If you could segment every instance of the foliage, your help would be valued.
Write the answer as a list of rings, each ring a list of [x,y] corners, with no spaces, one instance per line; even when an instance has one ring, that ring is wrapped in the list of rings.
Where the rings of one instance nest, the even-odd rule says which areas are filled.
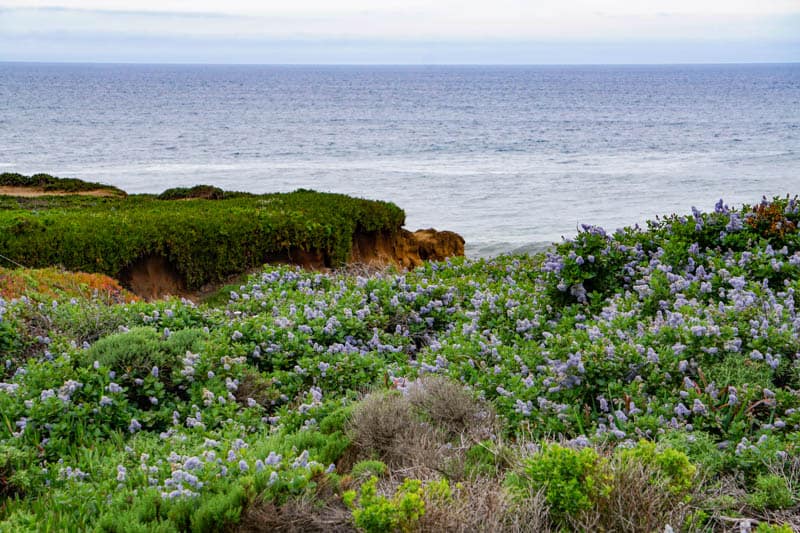
[[[607,459],[601,458],[593,448],[584,448],[579,450],[563,447],[557,444],[545,445],[542,452],[525,461],[521,475],[509,475],[509,487],[521,495],[528,495],[530,488],[537,489],[542,488],[552,511],[556,516],[574,514],[592,507],[597,499],[608,495],[611,489],[611,478],[607,470]]]
[[[351,475],[355,478],[362,478],[381,477],[387,474],[388,469],[385,463],[377,460],[365,460],[357,462],[352,468]]]
[[[393,204],[351,198],[346,196],[302,190],[290,194],[252,195],[225,194],[225,198],[211,203],[202,199],[162,200],[146,195],[135,195],[124,198],[51,198],[33,203],[20,199],[0,207],[0,254],[28,267],[43,267],[59,265],[71,270],[101,273],[120,278],[138,261],[153,256],[166,258],[176,269],[191,290],[258,267],[270,260],[288,258],[299,251],[319,250],[330,267],[344,265],[351,251],[354,235],[358,232],[396,232],[404,222],[404,213]]]
[[[748,496],[748,503],[755,508],[760,510],[769,509],[784,509],[794,506],[794,499],[792,494],[783,477],[772,474],[764,474],[758,476],[755,481],[753,493]]]
[[[56,268],[32,269],[7,269],[0,267],[0,297],[10,300],[25,295],[30,296],[36,294],[43,298],[81,298],[86,299],[99,298],[108,303],[118,303],[135,300],[135,296],[121,287],[118,281],[104,275],[79,272],[71,272]]]
[[[218,200],[226,197],[247,195],[244,193],[228,193],[220,188],[208,185],[197,185],[189,188],[181,187],[167,189],[156,197],[160,200],[172,200],[196,198],[202,198],[212,200]]]
[[[353,520],[357,527],[369,533],[375,533],[391,531],[411,531],[425,512],[425,504],[422,485],[419,480],[406,479],[391,499],[377,493],[377,487],[378,478],[373,476],[362,485],[357,496],[355,491],[349,491],[344,494],[344,502],[353,509]]]
[[[476,530],[521,530],[526,525],[582,530],[690,530],[694,527],[723,528],[720,512],[790,523],[799,482],[800,375],[797,294],[800,289],[800,243],[797,232],[750,225],[755,208],[730,209],[721,202],[713,212],[669,217],[610,235],[595,228],[539,257],[515,256],[430,263],[410,272],[368,275],[306,272],[286,267],[267,267],[225,291],[225,300],[206,305],[177,299],[151,302],[106,299],[100,291],[59,289],[29,281],[0,301],[0,477],[8,497],[0,505],[0,530],[184,531],[199,528],[236,530],[259,510],[299,527],[350,526],[358,519],[362,528],[392,527],[443,530],[461,522]],[[351,201],[303,192],[286,195],[173,202],[133,196],[128,207],[103,198],[0,199],[0,240],[8,238],[5,224],[14,217],[50,236],[42,218],[61,217],[52,231],[78,212],[126,221],[133,211],[154,209],[152,222],[165,221],[154,206],[205,206],[209,220],[237,205],[245,212],[262,200],[277,214],[320,199],[319,213],[333,213]],[[795,199],[783,198],[761,203],[797,226],[800,217]],[[374,208],[373,229],[391,218],[392,207],[354,201],[368,211]]]
[[[659,449],[654,442],[642,440],[634,448],[624,449],[619,453],[623,461],[635,461],[654,469],[656,477],[653,481],[659,484],[663,483],[671,493],[678,495],[686,493],[693,486],[696,468],[690,461],[686,454],[672,448]]]
[[[2,173],[0,176],[0,186],[5,186],[31,188],[40,188],[47,192],[75,192],[99,190],[106,191],[115,195],[125,196],[124,191],[112,186],[98,183],[86,182],[79,179],[53,177],[47,174],[40,173],[29,177],[15,173]]]

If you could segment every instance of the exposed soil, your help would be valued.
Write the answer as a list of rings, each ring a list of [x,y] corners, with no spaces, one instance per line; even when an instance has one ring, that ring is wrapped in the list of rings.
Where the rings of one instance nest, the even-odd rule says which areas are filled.
[[[381,232],[366,232],[357,234],[354,238],[353,247],[351,251],[351,263],[360,263],[372,266],[384,266],[392,264],[404,269],[415,268],[427,260],[436,261],[443,260],[449,257],[464,255],[464,239],[456,233],[431,229],[419,230],[413,233],[401,228],[397,233]]]
[[[167,296],[189,296],[182,276],[178,273],[177,268],[162,256],[152,255],[141,259],[120,274],[120,283],[138,296],[148,299],[154,299]]]
[[[363,232],[355,235],[349,264],[378,268],[394,265],[404,270],[417,267],[427,260],[436,261],[451,257],[464,255],[464,239],[456,233],[445,231],[440,232],[433,229],[420,230],[414,233],[401,228],[398,232]],[[187,290],[185,281],[175,266],[162,256],[153,255],[142,258],[120,274],[120,283],[141,298],[155,299],[167,296],[181,296],[197,301],[213,293],[220,287],[242,277],[245,273],[235,275],[225,282],[207,285],[195,291]],[[330,258],[320,250],[307,251],[291,247],[288,251],[265,258],[265,263],[295,265],[307,270],[328,271],[331,267]]]
[[[101,197],[111,197],[118,196],[118,193],[104,189],[98,189],[82,191],[48,191],[42,188],[23,187],[15,186],[0,186],[0,195],[4,195],[20,197],[60,196],[68,196],[75,195]]]

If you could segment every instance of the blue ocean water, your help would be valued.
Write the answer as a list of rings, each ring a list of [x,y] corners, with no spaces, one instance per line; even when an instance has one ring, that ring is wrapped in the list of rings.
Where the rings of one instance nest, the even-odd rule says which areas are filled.
[[[668,213],[710,208],[721,197],[731,204],[752,203],[766,196],[800,193],[800,64],[663,66],[387,67],[22,64],[0,63],[0,172],[44,173],[110,183],[131,192],[158,192],[169,187],[208,183],[227,189],[260,192],[293,190],[301,187],[393,201],[406,210],[408,228],[433,227],[461,232],[471,256],[532,249],[575,233],[579,223],[599,224],[612,229]]]

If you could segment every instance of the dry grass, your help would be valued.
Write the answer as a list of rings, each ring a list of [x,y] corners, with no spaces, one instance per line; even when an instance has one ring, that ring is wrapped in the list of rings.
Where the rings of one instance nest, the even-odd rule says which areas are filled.
[[[238,533],[272,532],[281,533],[329,532],[334,533],[348,533],[357,531],[352,524],[350,511],[343,503],[332,486],[321,477],[314,495],[307,495],[289,500],[280,506],[273,502],[260,500],[250,505],[242,515],[241,519],[235,530]]]
[[[349,453],[352,463],[361,458],[379,458],[389,466],[389,474],[379,480],[378,491],[390,498],[405,478],[418,478],[424,483],[438,479],[448,479],[453,492],[452,498],[440,501],[426,499],[426,510],[418,525],[417,531],[434,532],[545,532],[557,530],[542,491],[533,490],[521,499],[517,493],[513,497],[503,486],[504,473],[522,463],[540,449],[541,442],[522,438],[512,443],[503,443],[500,438],[495,413],[458,383],[436,376],[430,376],[411,384],[403,395],[396,391],[369,393],[355,410],[347,428],[354,446]],[[576,516],[567,517],[560,525],[571,531],[662,532],[668,524],[676,531],[737,531],[741,521],[727,519],[725,512],[775,524],[787,523],[800,532],[800,517],[795,510],[757,516],[749,509],[720,508],[718,513],[711,512],[710,522],[703,525],[691,523],[699,502],[708,509],[708,502],[715,497],[735,502],[744,502],[746,494],[735,480],[729,480],[712,491],[710,484],[696,482],[692,493],[673,494],[665,484],[653,481],[659,478],[651,466],[616,455],[610,450],[597,450],[608,459],[607,468],[613,479],[611,494],[597,500],[593,508]],[[498,469],[469,474],[484,476],[468,478],[465,467],[467,452],[472,446],[491,441],[487,449],[498,455]],[[800,488],[800,462],[780,466],[792,489]]]
[[[792,531],[800,531],[800,506],[796,506],[790,509],[776,510],[761,510],[753,508],[746,503],[748,495],[743,479],[728,476],[719,479],[712,485],[705,486],[702,496],[706,508],[711,509],[710,518],[711,527],[702,531],[712,531],[739,533],[744,523],[749,523],[754,531],[758,524],[765,523],[773,525],[788,525]],[[767,466],[770,473],[783,477],[794,495],[800,487],[800,457],[791,457],[785,461],[775,461]]]
[[[367,395],[363,400],[354,410],[348,425],[348,433],[353,443],[360,451],[362,456],[366,458],[376,455],[386,462],[396,462],[404,457],[404,453],[398,442],[416,423],[405,399],[399,392],[378,392]]]
[[[348,433],[360,458],[378,457],[404,476],[430,477],[435,474],[443,474],[455,479],[462,478],[467,450],[476,443],[496,435],[497,423],[494,413],[486,404],[477,400],[459,384],[440,377],[428,377],[412,384],[405,395],[395,392],[378,392],[367,395],[354,411],[348,426]]]
[[[269,410],[280,397],[280,392],[273,387],[273,383],[271,379],[264,378],[259,372],[251,370],[246,370],[237,389],[234,393],[237,402],[245,406],[248,399],[253,399],[256,403]]]
[[[334,275],[340,276],[344,278],[351,278],[359,276],[367,278],[382,277],[396,273],[397,269],[394,265],[381,263],[374,263],[352,262],[338,268],[334,271]]]
[[[414,410],[446,433],[446,437],[451,439],[463,436],[479,441],[493,437],[497,432],[496,416],[487,404],[480,402],[474,398],[472,394],[460,384],[446,378],[438,376],[428,376],[417,381],[410,386],[407,393],[407,400]]]
[[[522,501],[514,502],[503,488],[501,481],[495,478],[481,478],[459,484],[453,491],[453,499],[446,501],[426,501],[426,511],[419,523],[418,531],[427,532],[469,533],[476,532],[494,533],[503,531],[511,533],[534,532],[546,533],[550,530],[545,500],[541,493],[534,493]]]

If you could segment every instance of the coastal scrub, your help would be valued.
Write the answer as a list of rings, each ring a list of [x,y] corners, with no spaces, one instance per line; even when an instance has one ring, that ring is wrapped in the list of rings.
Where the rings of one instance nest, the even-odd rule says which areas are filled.
[[[229,293],[227,302],[209,307],[178,299],[117,303],[34,294],[0,300],[0,338],[14,347],[2,359],[0,383],[0,530],[194,531],[284,529],[351,531],[395,530],[546,531],[572,530],[655,531],[793,530],[800,527],[797,503],[800,495],[800,327],[795,296],[800,288],[800,206],[795,198],[778,198],[733,210],[721,201],[713,212],[671,216],[614,233],[590,226],[542,256],[503,256],[488,260],[452,259],[404,273],[313,273],[287,267],[266,267]]]

